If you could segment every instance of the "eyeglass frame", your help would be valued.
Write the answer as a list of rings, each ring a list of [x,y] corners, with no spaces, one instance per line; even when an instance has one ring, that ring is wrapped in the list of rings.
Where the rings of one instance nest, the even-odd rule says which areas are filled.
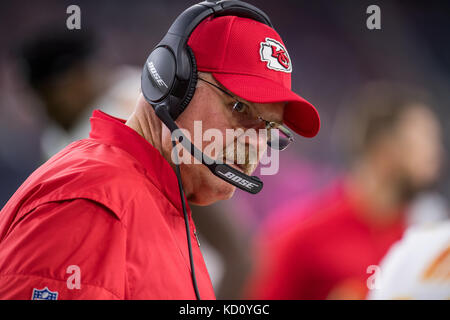
[[[293,135],[289,129],[282,124],[274,121],[265,120],[263,117],[257,116],[256,120],[265,122],[265,129],[277,129],[281,131],[287,138],[289,142],[285,147],[278,151],[282,151],[286,149],[294,140]],[[235,96],[219,86],[211,82],[200,77],[198,77],[198,80],[201,80],[209,84],[217,89],[226,95],[232,98],[235,102],[231,110],[239,112],[236,108],[239,104],[246,106],[250,110],[251,110],[250,106],[236,98]],[[271,147],[269,139],[267,142]]]

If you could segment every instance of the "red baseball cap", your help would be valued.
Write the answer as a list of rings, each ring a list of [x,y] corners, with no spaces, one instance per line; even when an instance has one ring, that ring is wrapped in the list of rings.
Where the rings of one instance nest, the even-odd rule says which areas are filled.
[[[198,71],[212,73],[215,79],[232,92],[245,100],[255,103],[264,103],[287,102],[286,108],[284,112],[284,123],[295,132],[305,137],[313,137],[318,133],[320,126],[319,114],[314,106],[291,90],[291,81],[292,63],[284,44],[277,32],[268,26],[254,20],[233,16],[211,17],[201,22],[191,35],[188,44],[192,49],[196,58]]]

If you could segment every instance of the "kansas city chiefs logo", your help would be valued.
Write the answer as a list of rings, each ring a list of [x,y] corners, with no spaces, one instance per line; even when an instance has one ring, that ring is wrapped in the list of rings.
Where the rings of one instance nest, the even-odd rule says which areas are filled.
[[[275,40],[270,38],[266,38],[265,42],[261,42],[260,47],[260,51],[261,61],[267,62],[267,67],[270,69],[290,73],[292,72],[292,66],[290,58],[287,51],[283,45],[279,42]]]

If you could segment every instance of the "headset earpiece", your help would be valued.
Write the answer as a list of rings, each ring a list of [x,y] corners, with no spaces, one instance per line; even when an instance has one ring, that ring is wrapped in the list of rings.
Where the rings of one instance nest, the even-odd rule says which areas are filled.
[[[146,100],[154,106],[159,103],[165,100],[171,92],[174,83],[176,70],[176,63],[174,55],[169,48],[160,46],[153,50],[150,54],[143,68],[143,71],[141,77],[141,89]]]
[[[168,48],[163,46],[158,47],[151,52],[144,66],[141,78],[141,82],[142,92],[147,101],[154,107],[159,104],[163,103],[167,108],[174,121],[183,112],[191,100],[195,92],[197,81],[197,67],[195,57],[191,48],[186,45],[183,58],[187,60],[183,65],[186,69],[185,72],[190,75],[187,80],[180,79],[176,74],[176,63],[173,52]]]
[[[176,115],[177,118],[179,114],[183,112],[193,98],[195,92],[198,79],[198,74],[196,60],[193,52],[191,48],[187,45],[186,47],[186,51],[190,61],[191,71],[191,75],[187,90],[186,89],[186,94],[181,104],[178,109],[173,111]],[[172,114],[171,110],[169,110],[171,114]]]

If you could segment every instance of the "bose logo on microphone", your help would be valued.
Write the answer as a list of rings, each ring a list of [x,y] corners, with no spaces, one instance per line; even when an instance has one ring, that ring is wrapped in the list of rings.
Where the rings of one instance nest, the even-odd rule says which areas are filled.
[[[227,178],[231,180],[240,184],[241,185],[250,189],[257,186],[257,184],[251,182],[234,174],[231,172],[223,173],[219,171],[218,172],[218,173]]]
[[[162,79],[154,66],[153,62],[149,62],[147,63],[148,69],[153,78],[157,83],[159,86],[164,85],[167,89],[168,87],[164,81]]]

